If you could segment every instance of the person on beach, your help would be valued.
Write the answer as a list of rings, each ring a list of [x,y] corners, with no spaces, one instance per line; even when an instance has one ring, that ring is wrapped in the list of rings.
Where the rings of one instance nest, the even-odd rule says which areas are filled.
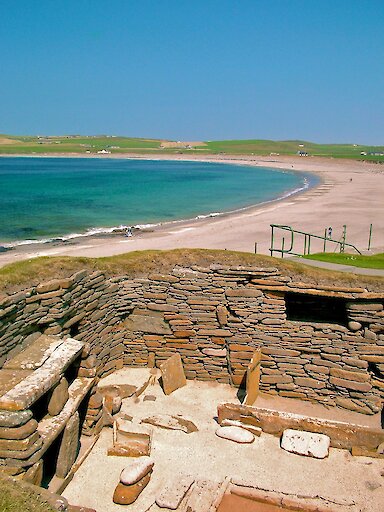
[[[127,227],[125,234],[126,237],[130,237],[134,236],[132,234],[132,229],[131,227]]]

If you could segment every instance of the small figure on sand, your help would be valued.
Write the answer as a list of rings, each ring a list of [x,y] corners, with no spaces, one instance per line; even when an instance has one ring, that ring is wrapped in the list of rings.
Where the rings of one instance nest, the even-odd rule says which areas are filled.
[[[131,237],[133,236],[132,232],[132,228],[131,227],[127,227],[125,234],[125,237]]]
[[[330,240],[332,237],[332,227],[329,227],[328,230],[328,236]]]

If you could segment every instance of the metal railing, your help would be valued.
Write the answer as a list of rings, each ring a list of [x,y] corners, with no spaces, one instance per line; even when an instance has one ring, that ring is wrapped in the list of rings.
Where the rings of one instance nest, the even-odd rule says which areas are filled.
[[[282,258],[287,254],[298,256],[302,256],[309,255],[311,250],[311,243],[313,239],[323,241],[323,252],[326,252],[327,243],[337,244],[335,249],[339,249],[340,254],[344,252],[346,247],[351,248],[359,254],[362,254],[354,245],[346,242],[346,225],[343,226],[343,233],[340,240],[332,239],[326,228],[324,232],[324,236],[317,235],[293,229],[292,227],[284,225],[271,224],[272,231],[271,234],[271,240],[270,253],[272,257],[274,252],[280,253]],[[274,246],[275,242],[275,229],[286,231],[290,234],[290,239],[286,242],[285,237],[282,238],[281,247],[277,248]],[[303,253],[294,252],[295,235],[300,235],[304,236],[303,245]],[[288,243],[289,246],[285,245]],[[371,238],[371,231],[370,236]]]

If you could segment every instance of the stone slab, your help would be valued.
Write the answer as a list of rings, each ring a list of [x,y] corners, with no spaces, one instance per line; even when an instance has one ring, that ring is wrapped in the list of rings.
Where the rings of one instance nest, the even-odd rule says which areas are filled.
[[[77,410],[70,418],[64,429],[64,431],[57,459],[56,474],[59,478],[65,478],[69,472],[78,455],[79,447],[80,424],[79,414]]]
[[[223,426],[234,426],[242,428],[249,431],[250,432],[254,435],[258,437],[260,437],[262,433],[262,429],[259,427],[254,426],[245,424],[240,421],[236,420],[224,419],[221,424]]]
[[[41,367],[31,373],[0,398],[0,409],[11,410],[23,410],[28,408],[60,380],[62,374],[73,361],[81,353],[84,343],[78,340],[71,338],[67,338],[60,346],[59,345]]]
[[[194,483],[195,479],[191,476],[181,476],[177,475],[179,476],[173,481],[166,484],[161,493],[156,499],[156,503],[160,508],[164,508],[172,510],[177,510],[185,496],[188,491]]]
[[[144,476],[141,480],[134,484],[129,486],[119,483],[115,489],[113,496],[113,502],[117,504],[124,505],[129,505],[135,502],[141,493],[150,481],[151,476],[151,472]]]
[[[137,440],[132,440],[128,443],[122,444],[115,444],[107,450],[107,455],[110,456],[129,457],[133,457],[150,456],[150,446],[145,442]]]
[[[23,425],[15,427],[0,427],[0,439],[14,439],[16,440],[25,439],[36,431],[38,424],[35,419],[31,419]]]
[[[119,397],[123,399],[130,397],[135,394],[138,388],[137,386],[129,384],[124,384],[104,385],[101,380],[98,386],[99,393],[104,396],[109,395],[115,397]]]
[[[250,424],[262,428],[263,431],[272,435],[281,436],[284,430],[289,429],[301,430],[328,435],[331,438],[331,447],[346,449],[350,450],[354,445],[376,450],[379,445],[384,441],[384,429],[371,428],[360,425],[309,417],[302,415],[236,404],[226,403],[218,406],[218,416],[220,425],[225,419],[238,420],[245,424]]]
[[[329,454],[330,439],[327,435],[291,429],[287,429],[283,433],[281,441],[281,447],[285,450],[300,455],[308,456],[320,459],[326,458]]]
[[[139,315],[131,314],[124,322],[124,326],[129,330],[133,332],[137,331],[152,334],[172,334],[172,331],[168,324],[159,316]]]
[[[66,378],[62,377],[59,382],[54,388],[51,393],[48,404],[48,412],[52,417],[60,413],[69,397],[68,390],[68,382]]]
[[[0,371],[0,397],[5,394],[31,374],[32,370],[3,369],[2,369]]]
[[[36,430],[33,434],[23,439],[0,439],[0,450],[5,450],[24,451],[28,450],[33,444],[39,440],[39,435]]]
[[[33,415],[31,410],[15,411],[4,411],[0,410],[0,427],[4,427],[8,428],[17,427],[25,424],[31,419]]]
[[[252,405],[256,400],[259,393],[260,374],[261,360],[261,349],[255,351],[253,355],[250,363],[247,369],[246,378],[246,392],[245,405]]]
[[[250,432],[244,429],[237,426],[221,426],[215,432],[217,436],[227,440],[229,440],[237,443],[244,444],[252,443],[255,439],[254,435]]]
[[[41,335],[28,347],[8,361],[4,365],[4,369],[11,369],[34,370],[42,366],[46,360],[50,357],[56,348],[62,344],[64,340],[53,336],[45,335]]]
[[[132,485],[136,483],[140,480],[151,471],[154,465],[154,460],[147,456],[143,456],[136,459],[130,463],[130,465],[123,469],[120,475],[120,482],[125,485]]]
[[[194,432],[198,431],[197,426],[190,420],[185,419],[180,416],[168,415],[156,415],[146,418],[142,419],[141,422],[144,423],[160,427],[161,428],[172,430],[180,430],[188,434]]]
[[[167,395],[171,394],[174,391],[186,385],[186,379],[184,371],[180,354],[176,353],[161,364],[160,368],[162,376],[162,382],[164,393]]]

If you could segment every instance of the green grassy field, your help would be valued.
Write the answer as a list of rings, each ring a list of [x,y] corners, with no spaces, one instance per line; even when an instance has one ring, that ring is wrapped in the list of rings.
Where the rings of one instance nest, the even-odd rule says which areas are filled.
[[[45,137],[0,135],[0,154],[44,154],[61,153],[66,154],[70,153],[83,154],[89,153],[94,154],[105,148],[112,153],[158,153],[173,154],[177,153],[208,154],[259,155],[296,155],[298,151],[304,151],[310,156],[318,156],[384,162],[384,146],[371,146],[351,144],[318,144],[299,140],[285,141],[257,140],[237,140],[209,141],[191,148],[179,147],[161,148],[162,139],[150,139],[107,136],[53,136]],[[378,153],[375,155],[369,153]]]
[[[365,268],[384,269],[384,253],[377,254],[369,256],[363,255],[351,254],[343,253],[345,254],[335,253],[320,253],[306,256],[304,258],[313,260],[322,261],[339,264]]]

